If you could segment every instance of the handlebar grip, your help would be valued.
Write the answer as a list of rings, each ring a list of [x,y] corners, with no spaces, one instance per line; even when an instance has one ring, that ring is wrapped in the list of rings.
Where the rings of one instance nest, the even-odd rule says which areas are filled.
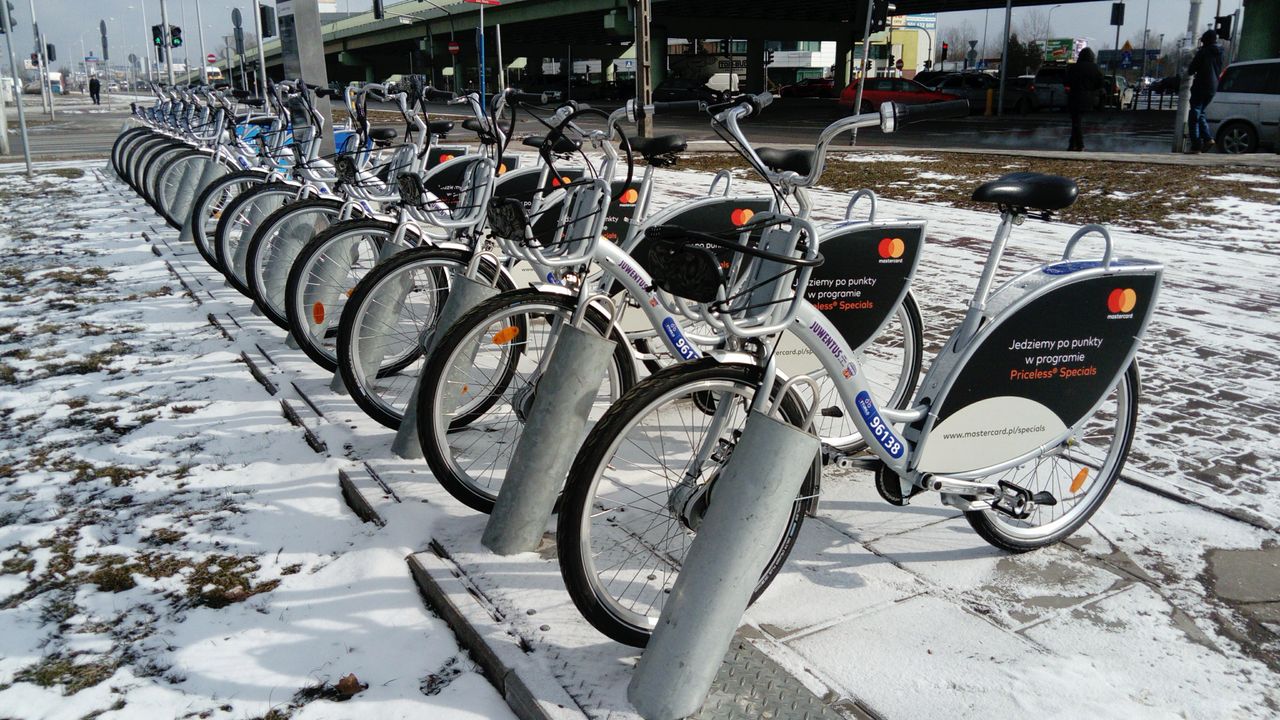
[[[224,82],[216,83],[213,86],[215,90],[224,90],[231,87],[230,83]]]
[[[314,91],[320,89],[320,86],[310,83],[304,83],[304,84],[306,88]]]
[[[760,93],[753,96],[760,110],[767,107],[771,104],[775,96],[770,92],[767,91]]]
[[[703,101],[697,100],[689,100],[685,101],[679,101],[657,102],[652,103],[652,107],[655,112],[665,112],[685,110],[704,111],[707,106]]]
[[[549,100],[547,93],[538,93],[512,92],[511,98],[519,102],[529,103],[543,105],[547,104]]]
[[[330,98],[339,96],[340,91],[328,87],[315,90],[317,97],[324,98]]]
[[[232,91],[232,96],[241,101],[248,99],[250,97],[250,93],[246,90],[241,89],[237,89]]]
[[[423,95],[424,98],[429,101],[444,100],[446,101],[455,99],[455,94],[449,91],[428,87],[424,90]]]
[[[969,113],[969,104],[968,100],[962,100],[949,101],[919,105],[905,105],[898,103],[893,103],[893,110],[896,120],[901,123],[908,123],[939,119],[965,118]]]

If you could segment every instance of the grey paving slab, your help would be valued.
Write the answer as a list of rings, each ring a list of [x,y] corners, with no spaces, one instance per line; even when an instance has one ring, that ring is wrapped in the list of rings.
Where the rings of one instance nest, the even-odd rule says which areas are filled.
[[[1208,555],[1210,576],[1219,597],[1231,601],[1243,603],[1280,603],[1280,548],[1273,547],[1261,549],[1212,550]]]

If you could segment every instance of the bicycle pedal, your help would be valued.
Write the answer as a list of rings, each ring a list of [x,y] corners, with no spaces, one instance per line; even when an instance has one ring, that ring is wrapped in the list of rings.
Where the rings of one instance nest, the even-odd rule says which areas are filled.
[[[832,406],[823,408],[818,413],[823,417],[841,418],[844,417],[844,411],[838,406]]]
[[[1031,502],[1037,505],[1051,506],[1055,506],[1059,503],[1049,491],[1039,491],[1032,495]]]

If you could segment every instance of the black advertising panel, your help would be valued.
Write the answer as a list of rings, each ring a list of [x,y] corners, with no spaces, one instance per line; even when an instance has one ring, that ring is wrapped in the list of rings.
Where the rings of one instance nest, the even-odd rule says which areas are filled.
[[[654,219],[664,225],[672,225],[705,233],[728,233],[749,223],[757,213],[769,211],[773,208],[774,201],[773,197],[727,197],[714,199],[679,209]],[[649,270],[648,241],[641,237],[630,254],[641,266]],[[711,248],[720,258],[723,266],[729,262],[733,253],[725,248]]]
[[[1047,443],[1058,442],[1106,396],[1131,358],[1148,321],[1159,284],[1157,271],[1094,276],[1057,286],[1034,299],[989,330],[934,405],[936,412],[917,466],[921,472],[962,472],[989,467],[1024,455]]]
[[[805,296],[836,328],[849,347],[857,348],[870,341],[899,304],[907,290],[919,258],[924,238],[924,224],[919,222],[899,225],[888,224],[874,225],[855,224],[823,238],[820,248],[825,262],[813,270]]]
[[[639,190],[637,184],[633,182],[629,184],[624,180],[614,180],[611,184],[609,210],[604,224],[603,237],[615,243],[620,243],[625,240],[636,211],[639,195]]]

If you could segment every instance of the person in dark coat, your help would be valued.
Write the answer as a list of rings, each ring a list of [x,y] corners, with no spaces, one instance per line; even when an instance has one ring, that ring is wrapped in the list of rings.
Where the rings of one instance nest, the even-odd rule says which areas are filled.
[[[97,76],[92,76],[89,81],[89,91],[93,104],[100,105],[100,93],[101,85]]]
[[[1083,113],[1094,109],[1099,97],[1099,93],[1104,85],[1104,77],[1095,60],[1095,55],[1092,49],[1086,47],[1081,50],[1075,63],[1068,69],[1065,82],[1069,86],[1068,103],[1072,127],[1068,150],[1081,152],[1084,148],[1083,142],[1082,119]]]
[[[1190,152],[1202,152],[1211,149],[1214,143],[1207,120],[1206,110],[1217,91],[1218,83],[1225,64],[1225,57],[1221,47],[1217,43],[1216,31],[1208,30],[1201,37],[1201,46],[1196,53],[1187,70],[1188,74],[1194,76],[1191,84],[1190,107]]]

